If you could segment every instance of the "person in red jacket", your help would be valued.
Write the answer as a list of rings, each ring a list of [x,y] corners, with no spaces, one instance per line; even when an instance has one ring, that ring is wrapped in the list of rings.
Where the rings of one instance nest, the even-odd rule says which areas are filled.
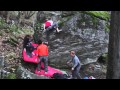
[[[38,42],[39,46],[37,47],[37,51],[39,58],[38,69],[39,73],[41,69],[41,62],[45,63],[44,64],[44,69],[46,74],[48,71],[48,53],[49,55],[48,50],[48,46],[44,44],[40,39]]]

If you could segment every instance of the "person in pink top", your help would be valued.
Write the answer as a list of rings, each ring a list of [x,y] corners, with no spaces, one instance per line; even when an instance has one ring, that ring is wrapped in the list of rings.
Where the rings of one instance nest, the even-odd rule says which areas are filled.
[[[49,17],[48,20],[47,18],[44,24],[44,28],[43,26],[45,32],[45,30],[48,31],[54,29],[56,29],[57,33],[58,32],[62,31],[58,29],[58,23],[57,22],[53,22],[52,18]]]
[[[44,30],[42,31],[46,34],[46,38],[48,42],[50,32],[54,30],[56,30],[58,33],[63,30],[59,30],[58,25],[58,23],[53,21],[52,18],[48,17],[50,18],[46,19],[45,24],[44,22],[43,28]]]

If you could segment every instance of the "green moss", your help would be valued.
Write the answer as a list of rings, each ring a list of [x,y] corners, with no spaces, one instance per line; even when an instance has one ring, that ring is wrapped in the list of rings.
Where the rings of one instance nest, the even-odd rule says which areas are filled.
[[[108,32],[110,31],[110,26],[107,22],[106,24],[105,31]]]
[[[94,16],[100,19],[109,21],[110,19],[110,12],[106,11],[82,11],[82,13],[83,13]]]
[[[64,21],[60,21],[59,23],[59,27],[60,29],[63,25],[64,27]]]
[[[16,79],[16,74],[15,73],[11,73],[9,74],[4,78],[7,79]]]
[[[90,17],[92,17],[92,21],[95,28],[97,28],[98,22],[97,18],[93,16]]]
[[[11,25],[9,28],[10,32],[14,32],[18,31],[18,26],[16,25]]]
[[[108,54],[106,53],[102,55],[104,59],[107,59],[108,58]]]
[[[8,27],[8,26],[3,18],[0,17],[0,29],[2,29]]]

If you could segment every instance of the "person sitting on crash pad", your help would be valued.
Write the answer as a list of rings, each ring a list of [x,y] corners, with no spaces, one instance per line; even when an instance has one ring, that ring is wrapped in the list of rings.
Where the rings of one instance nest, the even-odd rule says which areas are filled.
[[[26,35],[24,38],[23,45],[23,50],[25,48],[28,55],[29,53],[30,58],[32,53],[35,49],[33,45],[32,47],[32,37],[30,35]]]

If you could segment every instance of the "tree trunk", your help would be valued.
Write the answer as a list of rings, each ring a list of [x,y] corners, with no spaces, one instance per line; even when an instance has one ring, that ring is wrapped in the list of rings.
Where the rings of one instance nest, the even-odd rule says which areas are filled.
[[[110,29],[109,40],[108,55],[108,59],[107,72],[106,79],[120,79],[120,11],[112,11],[111,14],[111,20]]]

